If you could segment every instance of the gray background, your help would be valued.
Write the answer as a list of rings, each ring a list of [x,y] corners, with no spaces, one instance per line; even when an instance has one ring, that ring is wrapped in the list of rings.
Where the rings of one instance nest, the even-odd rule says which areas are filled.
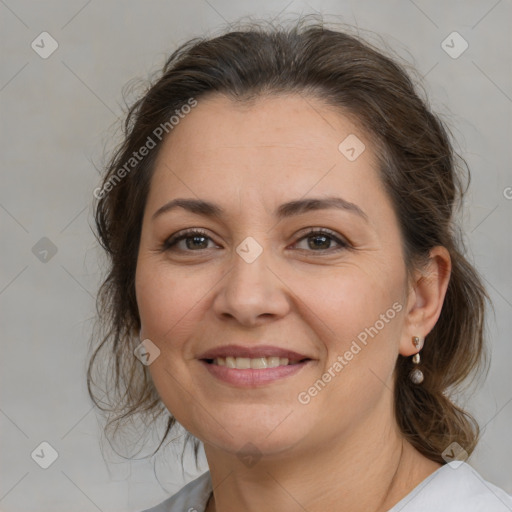
[[[1,247],[0,304],[2,335],[0,424],[1,442],[0,510],[5,511],[138,511],[159,502],[207,469],[203,459],[198,472],[189,459],[182,475],[176,455],[181,448],[170,445],[161,456],[144,459],[157,445],[150,445],[132,461],[117,455],[106,443],[100,444],[100,423],[87,396],[84,375],[95,296],[100,277],[100,254],[90,229],[92,194],[100,179],[93,163],[101,166],[104,147],[110,150],[118,140],[112,131],[121,115],[122,87],[134,77],[146,78],[177,45],[192,37],[216,33],[227,23],[248,15],[258,17],[323,12],[326,20],[353,24],[378,33],[423,75],[432,106],[452,127],[460,149],[472,169],[472,182],[464,220],[470,257],[484,276],[497,313],[488,320],[493,360],[486,383],[468,402],[484,429],[483,439],[470,461],[485,478],[512,493],[512,387],[510,383],[512,312],[511,242],[512,186],[510,163],[512,104],[511,33],[512,5],[510,0],[460,1],[293,1],[230,2],[226,0],[155,1],[114,1],[84,0],[39,2],[0,0],[2,62],[0,76],[2,186],[0,192]],[[59,456],[48,469],[41,469],[30,456],[43,440],[51,444]],[[51,56],[44,60],[30,46],[42,31],[48,31],[60,46]],[[455,60],[440,45],[451,32],[459,31],[470,47]],[[46,236],[58,251],[43,258],[38,241]]]

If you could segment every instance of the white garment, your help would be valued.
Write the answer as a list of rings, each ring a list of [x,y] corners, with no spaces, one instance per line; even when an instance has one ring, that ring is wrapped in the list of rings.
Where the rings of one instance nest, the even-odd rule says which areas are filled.
[[[428,477],[392,508],[387,512],[512,512],[512,497],[500,488],[486,481],[467,463],[454,462],[442,466]],[[204,512],[209,498],[212,492],[212,484],[209,470],[186,485],[177,493],[163,502],[152,508],[144,510],[143,512]]]

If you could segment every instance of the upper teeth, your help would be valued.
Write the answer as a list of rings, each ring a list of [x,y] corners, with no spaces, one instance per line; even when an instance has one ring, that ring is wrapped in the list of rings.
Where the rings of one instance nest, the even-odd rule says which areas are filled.
[[[229,356],[225,358],[219,357],[214,359],[213,364],[239,369],[260,369],[271,368],[279,366],[284,366],[290,364],[297,364],[299,361],[291,361],[287,358],[281,358],[276,356],[270,357],[249,358],[241,357],[233,357]]]

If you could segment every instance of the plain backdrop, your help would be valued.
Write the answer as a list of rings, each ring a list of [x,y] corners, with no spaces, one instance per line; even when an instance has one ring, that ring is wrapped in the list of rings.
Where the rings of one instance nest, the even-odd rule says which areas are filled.
[[[105,448],[102,453],[100,422],[86,393],[85,368],[96,291],[101,278],[100,253],[92,233],[92,193],[100,178],[94,164],[102,164],[104,152],[118,142],[116,127],[122,114],[122,87],[133,78],[146,79],[178,45],[193,37],[213,34],[240,17],[269,18],[321,12],[325,20],[353,24],[363,31],[375,31],[422,75],[433,108],[448,122],[473,173],[464,219],[468,256],[484,277],[496,311],[487,321],[493,359],[486,382],[468,402],[484,430],[482,440],[469,462],[488,480],[512,493],[512,388],[511,384],[512,276],[510,269],[512,258],[512,207],[511,138],[512,103],[511,34],[512,5],[510,0],[434,1],[289,1],[231,2],[227,0],[151,1],[90,0],[50,1],[0,0],[1,65],[0,70],[1,140],[1,176],[0,203],[1,241],[0,306],[2,336],[0,413],[1,443],[0,511],[139,511],[159,502],[207,469],[203,456],[198,470],[187,456],[184,474],[178,459],[181,447],[170,445],[160,456],[143,458],[157,446],[152,444],[132,461]],[[57,457],[46,470],[39,466],[43,458],[49,462],[54,449]],[[442,45],[448,37],[450,51]]]

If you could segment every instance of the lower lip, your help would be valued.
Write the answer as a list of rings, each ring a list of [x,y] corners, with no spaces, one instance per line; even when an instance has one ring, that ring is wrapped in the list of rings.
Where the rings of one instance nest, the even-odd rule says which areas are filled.
[[[241,387],[245,387],[249,388],[267,384],[274,381],[297,374],[302,369],[313,361],[310,360],[297,364],[264,369],[242,369],[230,368],[226,366],[221,366],[201,360],[200,361],[212,375],[224,382]]]

